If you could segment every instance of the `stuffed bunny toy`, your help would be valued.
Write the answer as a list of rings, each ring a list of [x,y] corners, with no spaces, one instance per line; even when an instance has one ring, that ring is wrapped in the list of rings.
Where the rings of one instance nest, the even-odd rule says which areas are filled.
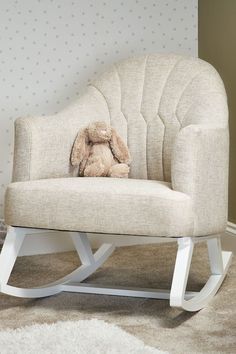
[[[72,166],[79,166],[79,176],[92,177],[103,177],[107,176],[112,177],[128,178],[129,169],[129,165],[131,161],[130,154],[128,148],[125,144],[122,139],[113,128],[103,121],[91,122],[86,128],[80,130],[75,140],[71,154],[71,162]]]

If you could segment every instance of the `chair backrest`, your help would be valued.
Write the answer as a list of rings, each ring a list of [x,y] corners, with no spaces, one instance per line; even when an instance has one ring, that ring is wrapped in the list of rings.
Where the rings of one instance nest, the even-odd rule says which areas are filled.
[[[170,54],[154,54],[146,56],[142,56],[125,60],[113,66],[90,85],[97,89],[105,100],[109,111],[111,123],[127,142],[133,159],[131,167],[131,178],[154,179],[158,180],[171,181],[171,156],[175,139],[180,129],[191,124],[209,124],[225,126],[228,120],[226,96],[224,86],[221,79],[215,69],[209,64],[197,58],[187,57]]]

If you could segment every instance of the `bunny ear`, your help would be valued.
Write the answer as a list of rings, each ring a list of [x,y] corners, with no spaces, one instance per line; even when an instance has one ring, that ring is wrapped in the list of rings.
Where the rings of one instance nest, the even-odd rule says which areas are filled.
[[[131,160],[131,157],[128,148],[122,139],[115,130],[116,129],[112,128],[112,136],[110,142],[110,146],[113,153],[113,154],[120,163],[123,163],[130,164]]]
[[[78,166],[86,155],[86,151],[89,143],[88,134],[88,129],[86,128],[83,129],[78,132],[80,133],[78,133],[73,145],[70,159],[71,161],[72,166]]]

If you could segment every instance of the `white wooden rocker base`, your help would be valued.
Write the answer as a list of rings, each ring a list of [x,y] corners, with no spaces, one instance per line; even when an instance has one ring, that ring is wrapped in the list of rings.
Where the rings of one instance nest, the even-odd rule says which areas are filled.
[[[78,232],[69,232],[81,261],[82,265],[66,276],[52,283],[36,288],[21,288],[8,285],[8,281],[26,234],[38,233],[45,230],[14,227],[9,227],[7,234],[0,256],[0,292],[14,296],[28,298],[37,298],[49,296],[64,291],[73,292],[111,295],[165,299],[170,299],[170,306],[177,307],[189,311],[197,311],[204,307],[217,292],[225,277],[232,258],[232,252],[221,251],[220,235],[216,235],[205,237],[192,237],[172,238],[171,241],[178,241],[178,248],[171,290],[153,289],[124,288],[95,285],[82,282],[98,269],[114,251],[114,246],[111,244],[104,244],[93,254],[86,234]],[[186,291],[187,282],[195,243],[207,241],[211,273],[210,277],[200,292],[190,292]]]

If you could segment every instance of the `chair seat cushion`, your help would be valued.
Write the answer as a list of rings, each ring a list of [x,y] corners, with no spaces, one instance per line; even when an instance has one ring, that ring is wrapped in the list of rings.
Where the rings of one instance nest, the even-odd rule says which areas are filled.
[[[117,234],[157,236],[191,236],[193,232],[193,211],[191,198],[184,193],[173,191],[170,183],[150,180],[107,178],[97,178],[75,177],[73,178],[57,178],[11,183],[7,189],[5,203],[5,220],[8,225],[26,227],[91,232]]]

